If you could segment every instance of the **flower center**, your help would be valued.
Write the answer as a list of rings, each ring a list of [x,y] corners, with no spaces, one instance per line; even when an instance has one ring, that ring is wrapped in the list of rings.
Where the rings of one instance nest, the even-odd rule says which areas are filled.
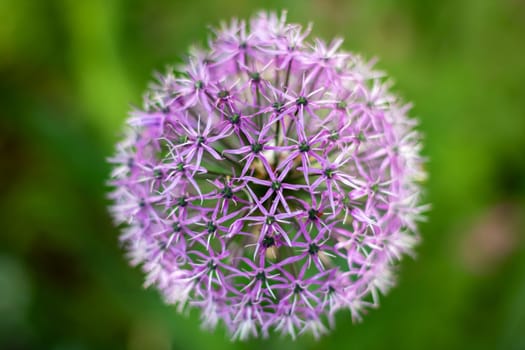
[[[303,152],[307,152],[310,151],[310,147],[306,142],[302,142],[299,146],[299,151],[305,153]]]
[[[233,193],[232,189],[228,186],[225,186],[221,191],[221,196],[222,194],[223,198],[230,199],[233,197]]]
[[[263,239],[262,243],[263,247],[268,248],[274,246],[275,242],[275,239],[273,237],[266,235]]]
[[[266,219],[266,224],[269,225],[273,224],[276,220],[274,216],[267,216]]]
[[[252,152],[257,154],[258,153],[263,149],[263,145],[257,142],[253,144],[252,143],[251,148]]]
[[[306,106],[308,103],[307,99],[303,96],[301,96],[296,100],[296,104],[302,106]]]

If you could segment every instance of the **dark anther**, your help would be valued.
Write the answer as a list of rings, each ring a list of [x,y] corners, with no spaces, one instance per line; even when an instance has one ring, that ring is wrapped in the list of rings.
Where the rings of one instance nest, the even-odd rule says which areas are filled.
[[[297,294],[301,293],[304,289],[297,284],[296,284],[294,288],[294,293]]]
[[[266,224],[269,225],[273,224],[276,220],[274,216],[267,216],[266,219]]]
[[[251,145],[251,149],[253,153],[257,153],[261,151],[263,148],[263,146],[259,143],[257,142]]]
[[[333,177],[334,171],[333,169],[329,168],[328,168],[324,170],[323,173],[328,179],[331,179]]]
[[[247,48],[247,44],[246,42],[242,42],[241,44],[240,42],[239,48],[243,50]]]
[[[134,159],[130,157],[129,159],[128,157],[127,164],[128,168],[131,168],[129,169],[133,168],[134,164]]]
[[[229,117],[229,121],[233,124],[239,124],[240,120],[240,114],[236,113],[234,114]]]
[[[220,192],[223,197],[224,198],[231,199],[233,197],[233,193],[232,189],[228,186],[225,186]]]
[[[182,162],[181,162],[177,164],[176,169],[179,173],[180,172],[184,171],[184,166],[186,165]]]
[[[211,234],[212,233],[213,233],[217,230],[217,226],[211,221],[208,221],[207,224],[207,232]]]
[[[273,108],[276,113],[282,113],[284,104],[280,102],[274,102],[272,105]]]
[[[154,169],[153,174],[154,178],[158,180],[162,179],[163,177],[163,171],[160,169]]]
[[[185,207],[187,205],[187,201],[185,197],[179,197],[177,200],[177,206],[181,207]]]
[[[329,136],[329,138],[330,140],[335,141],[339,139],[339,133],[336,131],[332,131]]]
[[[254,73],[249,73],[249,75],[253,82],[257,83],[260,82],[261,78],[260,74],[257,72],[252,72]]]
[[[210,260],[207,265],[208,269],[211,270],[216,270],[217,266],[217,265],[214,261]]]
[[[310,147],[306,142],[302,142],[299,146],[299,151],[302,152],[306,152],[310,151]]]
[[[198,136],[196,139],[197,146],[198,145],[200,145],[205,142],[205,138],[202,136]]]
[[[204,87],[204,83],[200,80],[199,80],[195,82],[195,88],[198,89],[202,89]]]
[[[139,206],[139,208],[143,208],[147,205],[146,204],[144,199],[141,199],[138,204]]]
[[[221,99],[225,99],[229,96],[229,92],[226,90],[221,90],[220,92],[219,90],[218,97]]]
[[[314,243],[312,243],[309,245],[308,252],[310,255],[315,255],[319,252],[320,248],[319,246]]]
[[[263,247],[268,248],[274,245],[275,243],[275,241],[273,237],[269,236],[265,236],[263,239],[262,243]]]
[[[307,99],[303,96],[301,96],[296,100],[296,104],[299,105],[306,106],[308,103]]]
[[[314,221],[315,221],[319,218],[320,214],[320,212],[314,209],[310,209],[308,212],[308,216],[309,220]]]
[[[263,281],[263,283],[266,279],[265,273],[261,271],[256,274],[255,279],[259,281]]]

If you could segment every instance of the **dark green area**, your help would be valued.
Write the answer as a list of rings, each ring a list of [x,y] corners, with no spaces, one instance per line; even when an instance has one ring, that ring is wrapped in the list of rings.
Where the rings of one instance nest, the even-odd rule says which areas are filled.
[[[167,64],[177,63],[191,43],[206,41],[207,25],[235,16],[246,17],[261,8],[282,9],[282,1],[220,1],[0,0],[0,254],[0,349],[319,349],[525,349],[525,29],[525,2],[518,0],[452,0],[432,1],[410,0],[287,0],[290,21],[314,22],[314,34],[328,39],[337,35],[345,37],[344,49],[382,58],[377,65],[396,80],[395,89],[415,105],[411,114],[419,117],[426,138],[425,151],[429,175],[427,201],[433,204],[428,223],[421,225],[423,237],[416,259],[405,259],[400,270],[399,286],[383,299],[381,308],[370,311],[361,324],[353,325],[349,313],[340,312],[334,332],[317,342],[307,336],[296,342],[276,336],[269,340],[230,344],[222,329],[213,333],[200,330],[197,312],[184,316],[162,302],[155,290],[142,290],[143,277],[139,270],[129,267],[118,242],[118,230],[113,227],[106,209],[106,180],[110,169],[104,160],[110,155],[131,104],[141,106],[141,97],[154,70],[164,71]]]

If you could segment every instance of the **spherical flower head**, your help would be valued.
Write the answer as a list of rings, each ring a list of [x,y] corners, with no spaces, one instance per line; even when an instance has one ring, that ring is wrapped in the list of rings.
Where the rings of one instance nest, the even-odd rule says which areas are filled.
[[[168,303],[177,304],[180,311],[188,307],[201,308],[203,326],[213,329],[222,321],[233,338],[266,337],[272,330],[295,336],[306,332],[318,337],[333,326],[335,312],[346,308],[357,321],[367,308],[378,306],[378,295],[386,292],[393,285],[396,262],[405,254],[410,254],[418,239],[416,223],[425,207],[420,205],[420,182],[425,176],[420,155],[420,136],[414,129],[417,122],[406,115],[409,108],[391,93],[382,73],[373,69],[373,64],[354,54],[340,50],[341,39],[326,43],[319,39],[307,41],[310,30],[286,22],[285,14],[260,13],[248,22],[234,20],[216,29],[207,49],[193,49],[186,63],[158,78],[158,82],[146,93],[144,110],[133,110],[128,121],[130,127],[111,161],[114,165],[111,182],[112,214],[116,222],[123,225],[122,240],[133,264],[140,264],[146,273],[146,285],[155,285]]]

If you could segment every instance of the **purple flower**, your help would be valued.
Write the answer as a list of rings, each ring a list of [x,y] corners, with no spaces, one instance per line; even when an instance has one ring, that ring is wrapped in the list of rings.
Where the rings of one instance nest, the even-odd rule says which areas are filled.
[[[417,122],[407,116],[408,107],[390,92],[382,74],[359,56],[339,50],[343,40],[338,39],[328,44],[319,39],[307,43],[309,30],[295,24],[287,24],[285,14],[261,13],[248,22],[235,20],[218,28],[208,50],[194,48],[186,64],[163,76],[146,94],[144,110],[131,112],[128,131],[110,161],[115,166],[112,175],[111,212],[116,222],[123,225],[122,240],[133,264],[141,264],[146,274],[146,285],[155,285],[168,303],[177,304],[180,312],[187,306],[202,308],[202,326],[213,329],[222,320],[233,338],[267,336],[272,330],[293,336],[308,332],[318,337],[333,326],[335,313],[341,309],[349,310],[353,319],[360,320],[366,308],[378,306],[378,295],[386,293],[394,283],[396,263],[418,243],[417,223],[427,207],[420,204],[420,183],[425,177],[420,154],[420,136],[414,129]]]

